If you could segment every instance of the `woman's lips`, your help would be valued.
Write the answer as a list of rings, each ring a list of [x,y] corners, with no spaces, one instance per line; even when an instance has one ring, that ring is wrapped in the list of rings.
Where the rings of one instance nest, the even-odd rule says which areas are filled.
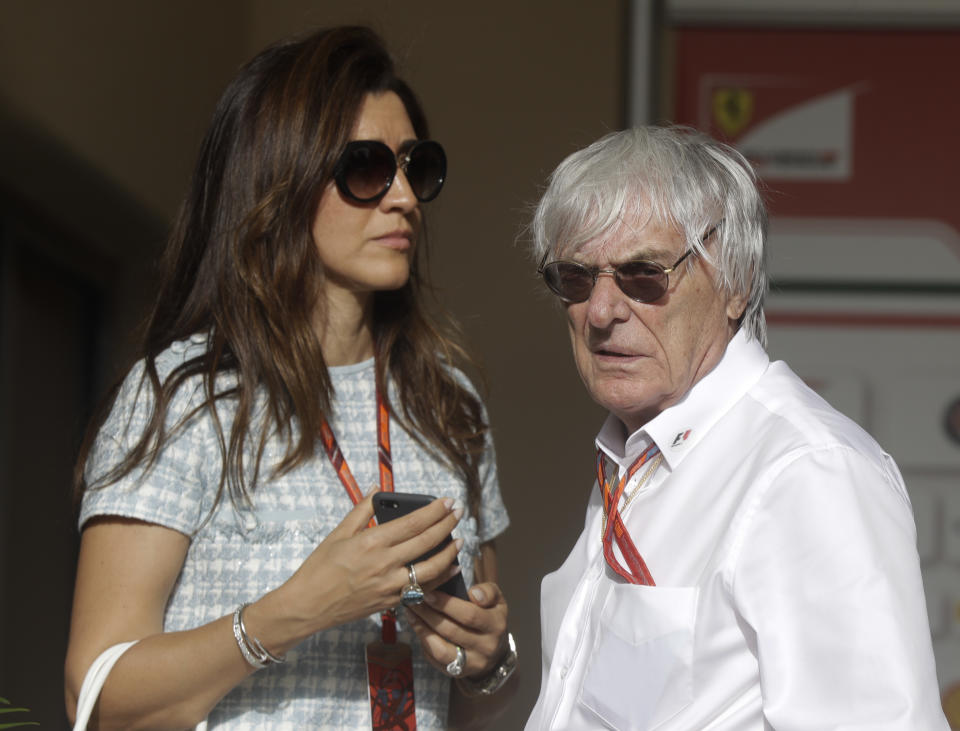
[[[412,232],[408,231],[398,230],[381,235],[374,239],[381,245],[390,248],[405,251],[411,247],[412,239]]]

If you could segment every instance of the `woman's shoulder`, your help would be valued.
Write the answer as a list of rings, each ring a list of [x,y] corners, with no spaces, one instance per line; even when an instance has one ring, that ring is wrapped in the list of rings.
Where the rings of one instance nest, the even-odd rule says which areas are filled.
[[[443,369],[453,380],[456,384],[462,387],[466,390],[473,396],[481,400],[481,395],[476,383],[477,378],[471,378],[462,367],[445,360],[441,359],[440,362]]]
[[[207,350],[210,337],[208,333],[204,331],[193,333],[193,334],[186,338],[172,341],[168,347],[163,352],[174,354],[186,354],[191,357],[204,352]]]
[[[187,363],[204,355],[208,349],[208,338],[206,333],[195,333],[188,338],[171,342],[168,346],[154,357],[154,362],[159,377],[162,383],[176,370]]]
[[[154,356],[142,356],[131,365],[123,379],[121,387],[138,384],[145,374],[147,362],[151,360],[161,382],[165,381],[177,368],[206,352],[206,335],[202,333],[197,333],[186,339],[174,341]]]
[[[198,333],[186,339],[175,341],[153,357],[145,356],[135,362],[124,377],[117,392],[108,422],[137,420],[136,415],[143,417],[152,411],[157,396],[148,373],[148,362],[151,362],[161,387],[189,363],[206,352],[206,334]],[[185,376],[183,380],[169,396],[168,411],[168,422],[184,415],[199,405],[204,400],[203,373],[199,371]]]

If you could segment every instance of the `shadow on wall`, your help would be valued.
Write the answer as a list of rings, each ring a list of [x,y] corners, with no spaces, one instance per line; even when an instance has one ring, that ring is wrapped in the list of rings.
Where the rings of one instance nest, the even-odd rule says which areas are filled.
[[[12,714],[3,720],[35,720],[47,728],[64,727],[62,676],[78,537],[69,493],[74,456],[91,409],[127,356],[133,330],[151,291],[149,269],[165,233],[165,225],[56,143],[26,126],[0,103],[0,588],[0,695],[17,707],[31,708],[30,714]]]

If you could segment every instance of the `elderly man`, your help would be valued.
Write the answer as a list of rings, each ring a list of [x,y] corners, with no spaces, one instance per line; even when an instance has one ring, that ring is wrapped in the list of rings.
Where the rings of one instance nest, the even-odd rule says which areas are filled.
[[[766,214],[752,170],[738,152],[685,128],[639,128],[611,134],[565,160],[554,172],[532,222],[535,251],[545,283],[564,304],[577,369],[592,398],[611,412],[597,438],[597,481],[588,503],[584,530],[564,564],[542,582],[543,684],[526,729],[642,729],[675,730],[850,729],[947,730],[939,699],[910,503],[895,462],[861,428],[826,404],[783,363],[768,361],[764,317]]]

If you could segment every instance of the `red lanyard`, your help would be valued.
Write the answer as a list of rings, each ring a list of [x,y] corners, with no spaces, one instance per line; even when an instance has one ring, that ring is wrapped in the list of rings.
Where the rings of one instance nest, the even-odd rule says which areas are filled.
[[[376,400],[377,404],[377,425],[379,476],[381,491],[390,492],[394,491],[389,430],[389,412],[377,388]],[[330,461],[353,504],[357,504],[363,499],[363,495],[340,449],[329,423],[324,418],[321,424],[321,438]],[[391,644],[396,641],[396,620],[392,610],[382,613],[382,638],[385,643]],[[371,518],[368,526],[372,527],[376,525],[376,518]]]
[[[626,485],[641,467],[659,452],[656,444],[651,444],[632,464],[619,481],[613,494],[611,494],[611,482],[606,479],[604,467],[604,455],[600,449],[597,453],[597,466],[598,484],[601,489],[606,520],[602,540],[605,559],[612,569],[629,583],[634,584],[654,586],[654,581],[645,563],[625,527],[618,506]],[[613,550],[614,539],[620,548],[629,568],[623,568]]]

